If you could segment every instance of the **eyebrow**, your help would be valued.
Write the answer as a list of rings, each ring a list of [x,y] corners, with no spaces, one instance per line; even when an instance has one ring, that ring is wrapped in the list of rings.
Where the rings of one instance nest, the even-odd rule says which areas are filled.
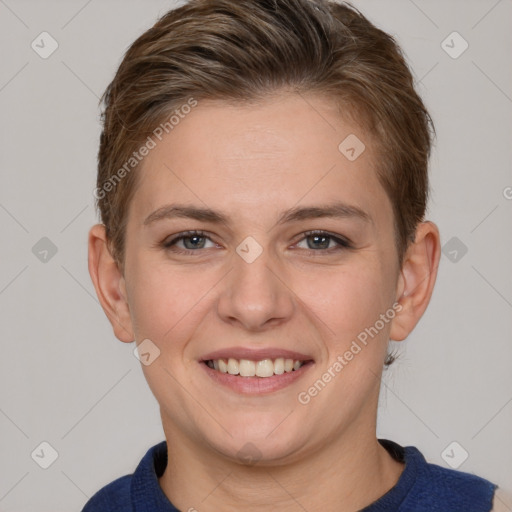
[[[366,212],[358,207],[339,202],[335,202],[327,205],[317,206],[294,207],[282,213],[277,221],[276,225],[310,219],[319,218],[354,218],[369,223],[373,222],[371,216]],[[218,224],[223,223],[229,226],[230,222],[229,216],[221,212],[213,210],[209,208],[196,207],[177,204],[166,205],[154,211],[144,220],[143,225],[147,226],[163,219],[185,218]]]

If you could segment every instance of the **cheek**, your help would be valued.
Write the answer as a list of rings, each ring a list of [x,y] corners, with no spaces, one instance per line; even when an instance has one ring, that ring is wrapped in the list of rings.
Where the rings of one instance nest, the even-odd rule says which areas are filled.
[[[148,338],[157,344],[163,350],[174,352],[192,336],[194,328],[198,325],[205,313],[205,308],[211,308],[211,299],[216,281],[215,276],[205,272],[195,272],[195,276],[186,271],[171,270],[169,266],[148,263],[140,266],[132,273],[131,288],[133,292],[130,296],[130,313],[137,341]]]
[[[390,285],[387,281],[378,267],[369,265],[363,266],[354,266],[340,267],[334,271],[311,274],[309,277],[303,276],[296,285],[297,294],[304,303],[321,321],[324,326],[329,338],[333,340],[334,348],[338,349],[347,344],[366,328],[374,324],[380,314],[385,312],[389,307]]]

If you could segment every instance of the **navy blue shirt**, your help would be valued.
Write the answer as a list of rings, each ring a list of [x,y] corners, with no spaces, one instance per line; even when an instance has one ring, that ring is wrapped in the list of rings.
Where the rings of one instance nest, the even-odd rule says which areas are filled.
[[[379,499],[360,512],[487,512],[491,510],[493,497],[496,485],[478,476],[445,468],[427,462],[418,449],[412,446],[403,447],[392,441],[379,439],[380,443],[385,447],[394,459],[405,463],[405,467],[396,485]],[[150,449],[143,458],[133,474],[121,477],[99,490],[86,504],[81,512],[179,512],[171,503],[161,489],[158,479],[163,473],[167,464],[167,446],[165,440]]]

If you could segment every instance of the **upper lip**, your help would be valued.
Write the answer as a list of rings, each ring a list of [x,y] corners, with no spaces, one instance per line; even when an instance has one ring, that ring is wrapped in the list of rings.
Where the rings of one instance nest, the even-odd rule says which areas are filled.
[[[202,361],[225,359],[233,358],[238,360],[243,359],[255,361],[258,361],[266,359],[275,359],[280,358],[297,360],[302,361],[309,361],[314,359],[310,356],[302,353],[278,348],[263,348],[259,349],[239,347],[222,349],[209,353],[201,358]]]

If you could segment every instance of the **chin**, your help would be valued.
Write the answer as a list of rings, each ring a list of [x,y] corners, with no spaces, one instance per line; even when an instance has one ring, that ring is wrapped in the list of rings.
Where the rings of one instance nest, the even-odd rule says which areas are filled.
[[[283,415],[276,414],[263,418],[253,415],[250,421],[231,424],[228,430],[229,434],[222,430],[219,437],[212,439],[211,433],[205,433],[205,437],[214,450],[230,460],[247,465],[281,465],[296,459],[305,448],[306,440],[312,437],[306,435],[303,429],[296,425],[283,420]]]

